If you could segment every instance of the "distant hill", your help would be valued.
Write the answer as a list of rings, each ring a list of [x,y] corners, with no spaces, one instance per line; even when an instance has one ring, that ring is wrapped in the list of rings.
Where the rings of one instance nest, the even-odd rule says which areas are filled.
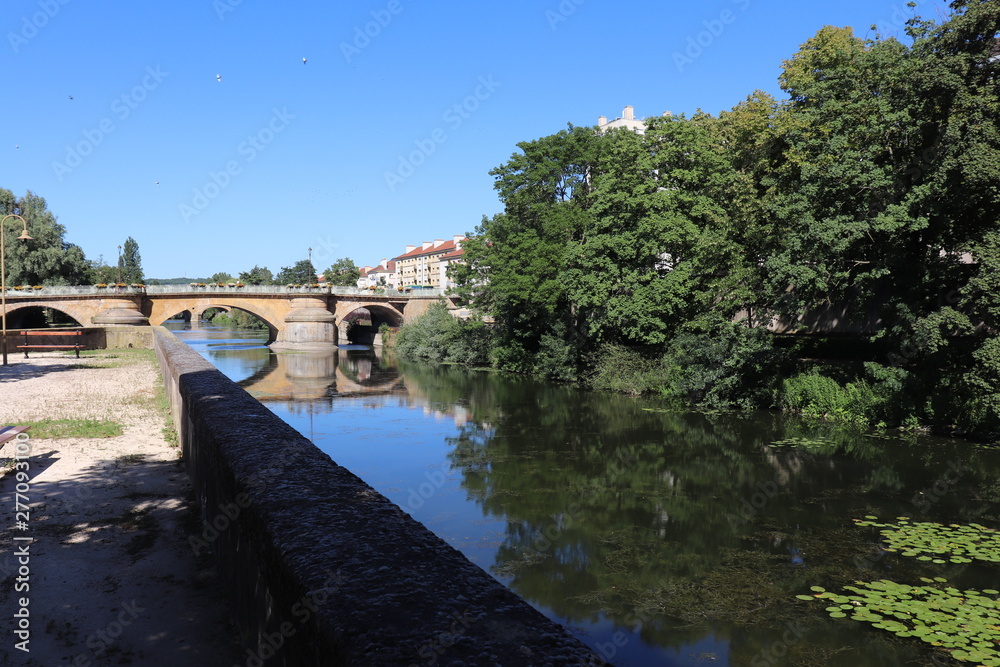
[[[199,282],[206,283],[211,281],[210,278],[199,278],[177,277],[179,278],[161,279],[150,279],[146,280],[146,285],[171,285],[188,284],[192,282]]]

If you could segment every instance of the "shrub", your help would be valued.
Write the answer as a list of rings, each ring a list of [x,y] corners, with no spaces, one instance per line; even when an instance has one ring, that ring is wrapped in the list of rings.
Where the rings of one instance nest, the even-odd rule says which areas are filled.
[[[828,368],[814,368],[784,380],[778,402],[783,409],[799,412],[807,416],[878,425],[915,427],[919,423],[920,411],[917,398],[923,394],[915,378],[908,370],[869,362],[864,364],[864,376],[842,384],[829,376],[838,369]]]
[[[465,321],[452,316],[443,303],[436,303],[431,306],[425,314],[413,322],[405,325],[399,330],[396,340],[395,350],[402,358],[421,359],[432,361],[461,363],[471,365],[482,365],[488,362],[490,347],[490,335],[488,327],[480,321]]]
[[[669,380],[663,356],[620,345],[608,345],[592,360],[593,370],[586,379],[587,383],[594,388],[636,395],[645,393],[660,392]]]
[[[720,320],[712,323],[698,323],[698,330],[679,333],[669,344],[664,362],[666,381],[660,390],[665,396],[688,400],[697,405],[713,408],[736,407],[744,409],[770,406],[772,395],[782,368],[783,355],[773,347],[771,335],[764,330],[748,328],[731,322]]]

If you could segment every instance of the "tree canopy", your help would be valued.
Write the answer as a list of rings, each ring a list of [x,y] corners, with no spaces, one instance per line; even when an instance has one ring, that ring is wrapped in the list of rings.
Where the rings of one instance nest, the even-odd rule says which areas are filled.
[[[299,260],[293,267],[282,267],[274,281],[277,284],[311,284],[317,281],[316,270],[309,259]]]
[[[256,265],[248,271],[239,273],[239,280],[248,285],[268,285],[273,284],[274,280],[272,273],[265,267],[261,267]]]
[[[22,198],[17,198],[8,190],[0,188],[0,218],[16,213],[25,220],[32,241],[17,241],[24,227],[16,218],[10,218],[4,223],[2,232],[5,237],[6,284],[10,286],[19,285],[73,285],[86,283],[89,275],[89,265],[80,246],[65,241],[66,229],[47,208],[45,200],[29,191]]]
[[[482,221],[464,245],[467,264],[456,268],[457,293],[496,322],[492,363],[504,369],[542,371],[554,377],[576,377],[605,345],[673,351],[691,333],[717,337],[720,323],[766,326],[780,321],[794,329],[802,317],[821,313],[874,330],[887,354],[880,362],[904,367],[927,383],[947,386],[951,396],[964,396],[986,410],[1000,410],[1000,346],[993,337],[1000,326],[1000,224],[1000,102],[997,81],[1000,65],[1000,4],[986,0],[958,0],[942,24],[914,16],[907,24],[907,39],[857,37],[850,28],[824,26],[783,64],[779,83],[789,98],[779,101],[759,91],[717,117],[702,113],[648,119],[644,133],[576,127],[518,145],[519,151],[490,173],[505,210]]]
[[[331,285],[344,286],[355,286],[360,275],[360,270],[351,259],[346,257],[337,260],[324,272],[325,282]]]
[[[129,284],[136,283],[142,283],[144,278],[144,273],[141,264],[141,258],[138,244],[130,235],[124,243],[121,260],[122,264],[122,281]]]

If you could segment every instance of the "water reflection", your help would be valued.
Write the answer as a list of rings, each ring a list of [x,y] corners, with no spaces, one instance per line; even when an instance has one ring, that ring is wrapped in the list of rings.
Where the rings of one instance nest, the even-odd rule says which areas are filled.
[[[388,393],[401,389],[402,378],[392,365],[384,363],[379,353],[370,349],[341,349],[334,354],[326,352],[306,352],[272,353],[254,374],[238,383],[261,402],[293,402],[318,401],[328,403],[335,397]]]
[[[856,431],[762,414],[753,417],[673,411],[639,400],[449,368],[403,365],[407,388],[434,404],[462,403],[470,418],[448,441],[448,461],[461,475],[461,487],[486,516],[502,520],[506,527],[489,570],[521,595],[571,625],[622,633],[623,646],[600,644],[638,662],[646,652],[630,650],[628,642],[673,649],[676,657],[710,637],[734,664],[749,664],[768,642],[781,642],[791,622],[801,623],[804,610],[793,598],[811,585],[844,586],[863,576],[926,576],[931,570],[895,555],[870,557],[881,546],[873,536],[854,529],[849,518],[873,513],[887,518],[926,509],[925,517],[945,521],[996,520],[996,502],[984,503],[979,491],[997,468],[997,456],[962,443],[913,437],[875,437]],[[856,637],[825,617],[810,617],[803,631],[816,635],[798,645],[799,659],[821,659],[828,664],[878,664],[864,655],[917,655],[922,647],[896,647],[879,635]],[[921,508],[912,501],[916,490],[931,488],[950,464],[965,470],[964,483],[941,496],[933,507]],[[952,567],[943,575],[971,586],[992,585],[988,574],[974,568]]]
[[[876,534],[855,528],[850,518],[872,514],[887,518],[906,515],[937,521],[998,525],[997,453],[957,442],[912,436],[880,436],[767,414],[750,417],[671,411],[654,402],[461,369],[399,363],[374,351],[343,349],[335,354],[272,354],[269,350],[231,349],[210,342],[203,350],[210,360],[238,369],[240,383],[330,454],[545,613],[565,624],[614,664],[787,664],[876,665],[928,661],[929,649],[831,619],[793,597],[816,584],[833,590],[861,579],[891,578],[912,583],[922,576],[944,576],[959,586],[983,588],[995,584],[996,571],[977,564],[930,566],[884,550]],[[946,489],[939,487],[946,470],[961,471]]]

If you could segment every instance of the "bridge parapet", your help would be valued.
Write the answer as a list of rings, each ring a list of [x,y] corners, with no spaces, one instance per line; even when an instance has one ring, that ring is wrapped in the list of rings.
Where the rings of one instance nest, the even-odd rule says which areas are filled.
[[[341,286],[322,285],[318,288],[302,287],[293,287],[285,285],[247,285],[240,287],[209,285],[203,286],[193,285],[146,285],[142,287],[109,287],[99,288],[95,286],[42,286],[39,290],[32,287],[25,287],[19,290],[7,288],[6,292],[8,297],[77,296],[127,294],[153,294],[158,295],[181,294],[224,294],[228,295],[251,294],[263,295],[268,294],[305,296],[314,295],[357,296],[399,296],[404,298],[423,297],[434,298],[444,296],[446,290],[440,288],[403,290],[384,288],[375,289]]]

